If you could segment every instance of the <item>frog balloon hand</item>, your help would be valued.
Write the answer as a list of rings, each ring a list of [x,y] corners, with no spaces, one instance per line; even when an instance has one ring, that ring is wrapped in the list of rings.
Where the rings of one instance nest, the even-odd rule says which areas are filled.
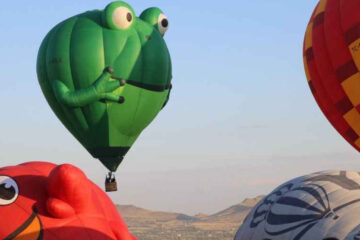
[[[124,85],[124,80],[113,80],[111,77],[113,70],[112,68],[108,67],[103,72],[99,78],[90,87],[78,90],[72,91],[61,81],[57,80],[54,81],[53,87],[55,95],[59,102],[69,107],[83,107],[90,104],[100,100],[104,101],[110,101],[119,103],[123,103],[125,101],[124,97],[118,95],[114,93],[115,90]]]
[[[106,67],[102,75],[95,81],[94,86],[96,92],[101,100],[123,103],[125,98],[114,93],[113,92],[117,89],[125,84],[125,80],[121,79],[116,79],[112,77],[113,72],[114,72],[113,68],[109,67]]]

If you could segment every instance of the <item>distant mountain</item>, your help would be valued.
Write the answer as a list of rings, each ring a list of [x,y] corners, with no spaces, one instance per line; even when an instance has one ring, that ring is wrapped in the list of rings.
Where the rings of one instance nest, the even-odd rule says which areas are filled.
[[[131,232],[140,240],[177,240],[181,239],[196,240],[233,240],[236,231],[252,208],[264,197],[259,195],[259,197],[246,199],[242,202],[212,215],[208,215],[200,213],[194,216],[184,215],[186,214],[146,210],[132,205],[117,205],[117,207],[122,216],[125,220]]]
[[[159,221],[167,221],[176,220],[180,215],[181,214],[173,213],[156,211],[152,211],[144,209],[131,205],[117,205],[118,210],[124,218],[139,219],[137,218],[146,219],[155,219]]]
[[[237,222],[242,223],[245,218],[249,212],[258,202],[262,200],[264,196],[259,196],[255,198],[249,198],[238,204],[230,207],[224,210],[212,215],[202,219],[203,220],[213,222]]]

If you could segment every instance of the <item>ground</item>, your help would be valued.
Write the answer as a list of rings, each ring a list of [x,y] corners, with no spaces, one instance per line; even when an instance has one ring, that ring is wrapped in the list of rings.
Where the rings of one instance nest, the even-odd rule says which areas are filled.
[[[245,200],[241,203],[230,207],[224,210],[212,215],[199,214],[195,216],[189,216],[184,214],[164,212],[159,212],[147,210],[129,205],[117,205],[119,211],[126,221],[131,232],[140,240],[226,240],[233,240],[237,230],[250,210],[261,200],[263,196],[258,196],[260,197]]]

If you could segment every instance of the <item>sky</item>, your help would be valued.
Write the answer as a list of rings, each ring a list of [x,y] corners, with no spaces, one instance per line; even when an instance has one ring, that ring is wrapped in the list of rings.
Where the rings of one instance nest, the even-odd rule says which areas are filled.
[[[320,111],[309,90],[303,68],[302,57],[302,45],[305,28],[317,1],[259,0],[196,1],[134,0],[128,2],[135,10],[138,15],[146,8],[156,6],[162,9],[169,19],[170,28],[165,37],[173,62],[173,90],[169,104],[143,133],[131,149],[117,173],[118,192],[109,194],[115,203],[130,204],[149,209],[195,214],[200,212],[211,214],[238,203],[245,198],[266,194],[283,182],[298,176],[322,170],[337,169],[360,170],[359,153],[348,144],[331,126]],[[38,84],[36,73],[36,58],[40,43],[49,30],[62,20],[88,10],[104,8],[109,2],[104,0],[50,1],[2,1],[0,7],[0,28],[2,32],[0,40],[0,68],[2,72],[0,92],[0,167],[31,161],[47,161],[57,163],[71,163],[82,169],[88,177],[102,188],[106,170],[97,160],[93,159],[56,118],[47,104]]]

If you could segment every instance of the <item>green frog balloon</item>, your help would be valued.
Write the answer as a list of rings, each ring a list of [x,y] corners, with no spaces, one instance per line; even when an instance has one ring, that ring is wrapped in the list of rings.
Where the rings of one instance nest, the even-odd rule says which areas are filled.
[[[37,73],[41,88],[49,104],[56,115],[66,127],[94,158],[99,159],[110,172],[107,181],[113,183],[113,174],[117,169],[126,154],[144,129],[151,123],[168,101],[171,88],[172,68],[170,54],[163,36],[170,25],[168,19],[160,9],[155,7],[146,9],[138,18],[130,5],[121,1],[111,2],[104,10],[88,11],[65,20],[53,28],[44,39],[39,50],[37,62]]]

